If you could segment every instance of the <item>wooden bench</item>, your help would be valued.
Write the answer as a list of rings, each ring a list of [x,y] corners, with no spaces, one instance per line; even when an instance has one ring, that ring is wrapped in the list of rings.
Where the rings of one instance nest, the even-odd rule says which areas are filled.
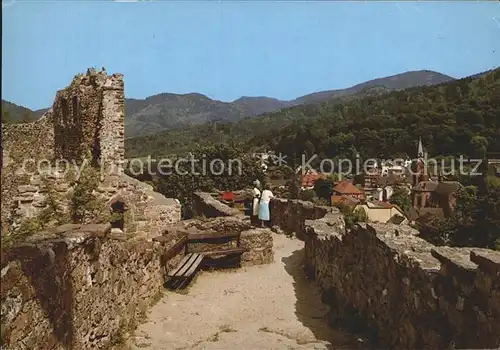
[[[188,234],[187,237],[188,243],[200,243],[218,241],[236,241],[236,247],[231,247],[208,251],[199,252],[197,253],[201,254],[206,257],[211,258],[223,256],[232,256],[244,253],[249,250],[240,246],[240,233],[225,233],[210,231],[212,232],[194,231],[189,232],[185,232]]]
[[[207,257],[212,257],[220,255],[226,255],[241,254],[249,250],[246,248],[238,247],[236,248],[232,248],[217,250],[202,252],[200,253]]]
[[[174,288],[178,288],[186,286],[195,274],[199,267],[205,257],[210,258],[225,256],[234,257],[247,251],[247,248],[240,247],[240,233],[223,233],[211,231],[212,232],[197,231],[195,228],[190,230],[178,230],[178,234],[182,237],[165,255],[165,262],[163,263],[166,267],[166,261],[178,254],[184,247],[185,255],[178,265],[173,270],[166,272],[169,279],[168,285]],[[214,240],[231,241],[236,239],[236,247],[227,248],[215,250],[199,252],[188,252],[188,243],[200,243],[209,242]],[[163,239],[157,238],[158,242]]]
[[[176,268],[168,273],[168,276],[172,278],[189,278],[193,276],[197,268],[200,264],[204,256],[198,253],[188,253],[182,260]]]

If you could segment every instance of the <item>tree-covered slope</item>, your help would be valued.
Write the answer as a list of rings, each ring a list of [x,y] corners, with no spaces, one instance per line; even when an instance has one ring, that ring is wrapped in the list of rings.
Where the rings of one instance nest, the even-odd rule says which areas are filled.
[[[317,153],[324,157],[351,156],[357,153],[364,157],[381,156],[393,156],[398,153],[415,154],[417,140],[420,136],[431,155],[473,154],[479,143],[487,141],[489,150],[500,153],[500,68],[477,77],[451,81],[440,85],[412,88],[400,91],[392,91],[382,86],[375,86],[356,94],[334,99],[324,103],[302,105],[284,109],[257,117],[244,119],[236,123],[220,122],[188,128],[183,128],[150,136],[130,139],[125,142],[128,157],[176,153],[188,151],[197,144],[209,144],[215,142],[231,140],[248,143],[249,147],[267,147],[299,159],[302,152]]]
[[[31,122],[36,120],[42,116],[46,109],[43,110],[33,111],[25,107],[17,105],[8,101],[2,100],[1,102],[2,118],[2,122],[7,123]]]
[[[445,155],[455,155],[476,156],[478,148],[485,144],[490,152],[500,152],[500,68],[479,77],[462,79],[435,86],[413,88],[376,97],[369,97],[342,104],[333,104],[329,103],[311,106],[309,111],[290,110],[297,118],[292,124],[277,132],[270,132],[253,137],[251,145],[265,144],[296,159],[303,153],[316,153],[321,156],[331,158],[336,156],[353,157],[358,154],[362,157],[390,157],[398,153],[416,156],[416,143],[420,136],[430,156]],[[305,116],[318,116],[313,119],[302,118]]]
[[[184,94],[163,93],[143,99],[126,99],[125,104],[126,126],[125,130],[127,137],[135,137],[149,135],[178,128],[189,127],[214,122],[235,122],[247,117],[252,117],[267,113],[275,112],[288,107],[299,105],[317,103],[354,95],[375,88],[382,88],[386,90],[397,90],[411,87],[437,84],[447,81],[453,80],[453,78],[436,72],[428,71],[412,71],[372,80],[345,89],[331,90],[312,93],[290,101],[282,101],[274,98],[264,97],[243,97],[231,102],[224,102],[211,99],[204,95],[196,93]]]

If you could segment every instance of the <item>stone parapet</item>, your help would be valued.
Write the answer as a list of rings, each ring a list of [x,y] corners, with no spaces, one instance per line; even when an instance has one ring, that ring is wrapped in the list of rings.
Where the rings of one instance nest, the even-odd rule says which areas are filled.
[[[277,226],[286,234],[295,233],[298,238],[303,240],[305,232],[305,220],[312,220],[322,218],[329,212],[338,212],[338,209],[330,207],[318,206],[310,202],[298,200],[289,200],[278,198],[272,200],[270,204],[271,224],[273,226]]]
[[[242,215],[238,209],[232,208],[222,203],[214,198],[211,194],[203,192],[195,192],[193,195],[193,210],[197,216],[202,216],[210,218],[212,217],[229,216],[237,216]]]
[[[362,323],[373,339],[378,340],[378,345],[387,348],[417,349],[422,348],[498,348],[500,344],[500,286],[499,282],[500,252],[475,248],[436,247],[414,235],[410,229],[407,233],[390,225],[376,225],[359,225],[347,233],[339,227],[328,226],[323,219],[308,223],[305,249],[306,253],[305,263],[307,269],[324,291],[324,301],[331,307],[330,318],[331,323],[343,322]]]
[[[28,239],[9,248],[2,247],[1,265],[2,343],[4,349],[72,348],[77,349],[106,348],[125,331],[133,327],[149,306],[161,296],[164,280],[164,264],[163,257],[175,240],[160,244],[146,237],[136,238],[121,234],[110,234],[110,225],[91,225],[83,226],[70,224],[33,235]]]

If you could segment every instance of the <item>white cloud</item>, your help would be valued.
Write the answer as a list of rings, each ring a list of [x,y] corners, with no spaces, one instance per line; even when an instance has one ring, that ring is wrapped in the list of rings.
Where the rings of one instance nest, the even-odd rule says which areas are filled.
[[[500,29],[500,24],[496,18],[497,17],[492,17],[493,21],[495,21],[495,22]]]
[[[2,0],[2,9],[12,6],[16,1],[14,0],[9,0],[11,1],[6,0]]]

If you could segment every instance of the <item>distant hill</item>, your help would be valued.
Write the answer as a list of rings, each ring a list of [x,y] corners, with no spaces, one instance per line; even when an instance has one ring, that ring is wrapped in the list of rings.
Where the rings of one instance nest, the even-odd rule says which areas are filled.
[[[419,71],[411,71],[387,77],[371,80],[345,89],[333,90],[318,92],[306,95],[298,98],[293,101],[293,105],[321,102],[338,97],[355,94],[367,89],[375,87],[383,87],[389,90],[399,90],[413,87],[435,85],[454,80],[452,77],[436,72],[425,70]]]
[[[260,115],[296,105],[316,103],[327,101],[331,99],[354,95],[373,88],[382,88],[388,91],[403,89],[411,87],[434,85],[452,80],[455,78],[432,71],[423,70],[409,72],[372,80],[354,86],[346,89],[332,90],[313,93],[303,96],[291,101],[282,101],[267,97],[242,97],[232,102],[223,102],[211,99],[206,96],[194,93],[181,95],[168,93],[164,93],[143,99],[126,99],[126,111],[125,132],[127,137],[142,136],[157,133],[162,131],[203,124],[216,121],[223,122],[234,122],[244,118]]]
[[[40,118],[47,109],[40,110],[34,111],[25,107],[17,105],[8,101],[2,100],[1,106],[2,114],[2,122],[16,123],[23,122],[31,122],[36,120]]]
[[[368,156],[393,156],[397,154],[414,154],[416,150],[416,140],[421,137],[430,153],[434,155],[471,154],[479,140],[487,141],[490,152],[500,152],[500,121],[498,112],[500,107],[500,68],[483,74],[430,86],[420,86],[407,89],[392,89],[379,85],[361,87],[359,92],[352,95],[338,96],[321,103],[299,105],[235,122],[219,122],[167,131],[148,136],[127,139],[125,145],[127,157],[160,156],[173,153],[182,154],[201,146],[219,143],[241,142],[252,148],[265,148],[293,156],[314,152],[327,157],[349,156],[356,152]]]
[[[242,97],[232,102],[224,102],[211,99],[204,95],[197,93],[183,94],[163,93],[142,99],[126,98],[125,103],[125,131],[126,137],[135,137],[155,134],[159,132],[216,122],[235,122],[248,117],[253,117],[277,111],[286,108],[299,105],[319,103],[335,99],[342,101],[347,97],[357,95],[379,93],[419,86],[435,85],[452,80],[454,78],[432,71],[423,70],[409,72],[372,80],[344,89],[317,92],[303,96],[291,101],[283,101],[268,97]],[[39,118],[46,110],[33,111],[2,100],[2,110],[8,110],[14,123],[22,120],[25,113],[32,120]]]
[[[253,116],[279,109],[288,105],[276,99],[264,97],[243,97],[231,103],[213,100],[204,95],[196,93],[184,94],[161,93],[142,100],[136,99],[125,99],[125,128],[126,136],[146,135],[182,127],[198,125],[216,121],[236,121],[248,116]]]

